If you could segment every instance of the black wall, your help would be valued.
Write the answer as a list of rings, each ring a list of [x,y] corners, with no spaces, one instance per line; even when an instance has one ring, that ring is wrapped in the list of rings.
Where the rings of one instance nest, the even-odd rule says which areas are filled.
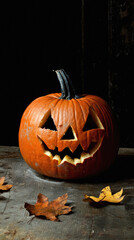
[[[66,1],[35,1],[27,1],[26,3],[18,1],[2,1],[0,4],[0,27],[1,31],[0,46],[1,55],[0,56],[0,122],[1,127],[0,138],[0,145],[18,145],[18,132],[20,120],[23,112],[30,102],[40,96],[50,93],[60,91],[60,87],[55,74],[52,70],[55,69],[64,68],[70,76],[75,86],[77,92],[99,95],[109,102],[117,118],[120,130],[121,140],[121,146],[134,147],[134,129],[133,124],[134,118],[132,113],[133,105],[133,99],[134,59],[134,37],[134,23],[133,19],[134,7],[131,1],[116,1],[112,0],[106,1],[97,1],[80,0],[74,1],[70,0]]]

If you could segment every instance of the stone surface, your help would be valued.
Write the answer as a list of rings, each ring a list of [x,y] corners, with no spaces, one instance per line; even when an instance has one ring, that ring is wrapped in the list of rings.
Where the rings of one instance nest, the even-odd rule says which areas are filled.
[[[74,240],[78,239],[83,240],[94,239],[107,240],[118,239],[127,240],[134,239],[134,176],[132,167],[134,160],[134,149],[120,149],[118,158],[113,167],[108,172],[97,178],[74,181],[64,181],[55,179],[51,179],[40,175],[34,171],[25,163],[20,154],[18,147],[6,147],[0,146],[0,177],[5,176],[8,184],[13,184],[13,188],[7,192],[0,192],[0,240],[40,240],[44,239],[49,240]],[[36,202],[38,193],[46,195],[50,201],[55,199],[63,194],[68,193],[68,205],[73,206],[72,213],[68,215],[63,215],[59,216],[60,222],[54,222],[40,218],[34,218],[28,214],[24,207],[24,203],[26,202],[34,204]],[[84,194],[98,196],[101,189],[109,184],[113,193],[118,192],[123,186],[124,190],[125,198],[123,202],[117,205],[109,204],[99,208],[91,206],[88,202],[83,202]]]

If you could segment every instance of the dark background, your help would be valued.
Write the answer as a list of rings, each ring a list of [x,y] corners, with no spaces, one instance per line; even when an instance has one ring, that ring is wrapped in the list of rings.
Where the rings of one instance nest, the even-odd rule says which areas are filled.
[[[31,101],[40,96],[50,93],[60,91],[60,87],[53,69],[64,68],[71,78],[78,93],[86,93],[98,95],[106,100],[110,104],[117,119],[121,137],[120,146],[125,147],[134,147],[134,115],[133,111],[134,93],[133,89],[134,71],[134,5],[133,0],[122,1],[116,0],[101,1],[97,0],[91,1],[85,0],[43,1],[28,1],[26,3],[19,1],[1,1],[0,4],[0,103],[0,145],[18,145],[18,134],[20,119],[25,109]]]

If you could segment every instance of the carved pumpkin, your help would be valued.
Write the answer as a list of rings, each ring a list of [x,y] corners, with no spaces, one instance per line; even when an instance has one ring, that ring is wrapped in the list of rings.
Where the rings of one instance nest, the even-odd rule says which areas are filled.
[[[28,106],[23,115],[21,120],[19,132],[19,144],[20,150],[25,161],[34,169],[40,173],[51,177],[65,179],[72,179],[83,178],[96,175],[110,167],[110,166],[115,158],[118,150],[118,140],[119,140],[117,127],[110,108],[106,102],[99,97],[91,95],[84,95],[80,97],[76,95],[69,77],[63,69],[56,71],[61,87],[62,94],[58,93],[50,94],[36,99]]]

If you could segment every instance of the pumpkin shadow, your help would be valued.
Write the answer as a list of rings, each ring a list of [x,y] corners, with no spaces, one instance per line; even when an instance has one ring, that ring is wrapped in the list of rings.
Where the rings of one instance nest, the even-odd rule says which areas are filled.
[[[134,172],[133,168],[134,164],[134,156],[130,155],[122,156],[124,155],[118,155],[112,166],[107,170],[96,176],[82,179],[75,180],[71,180],[68,182],[79,183],[100,183],[111,182],[115,182],[119,180],[126,179],[130,179],[134,177]]]
[[[134,156],[128,156],[118,155],[115,161],[111,167],[107,170],[96,177],[85,179],[85,181],[97,183],[98,182],[115,182],[119,180],[126,179],[130,179],[134,177],[134,172],[133,168],[134,164]]]

